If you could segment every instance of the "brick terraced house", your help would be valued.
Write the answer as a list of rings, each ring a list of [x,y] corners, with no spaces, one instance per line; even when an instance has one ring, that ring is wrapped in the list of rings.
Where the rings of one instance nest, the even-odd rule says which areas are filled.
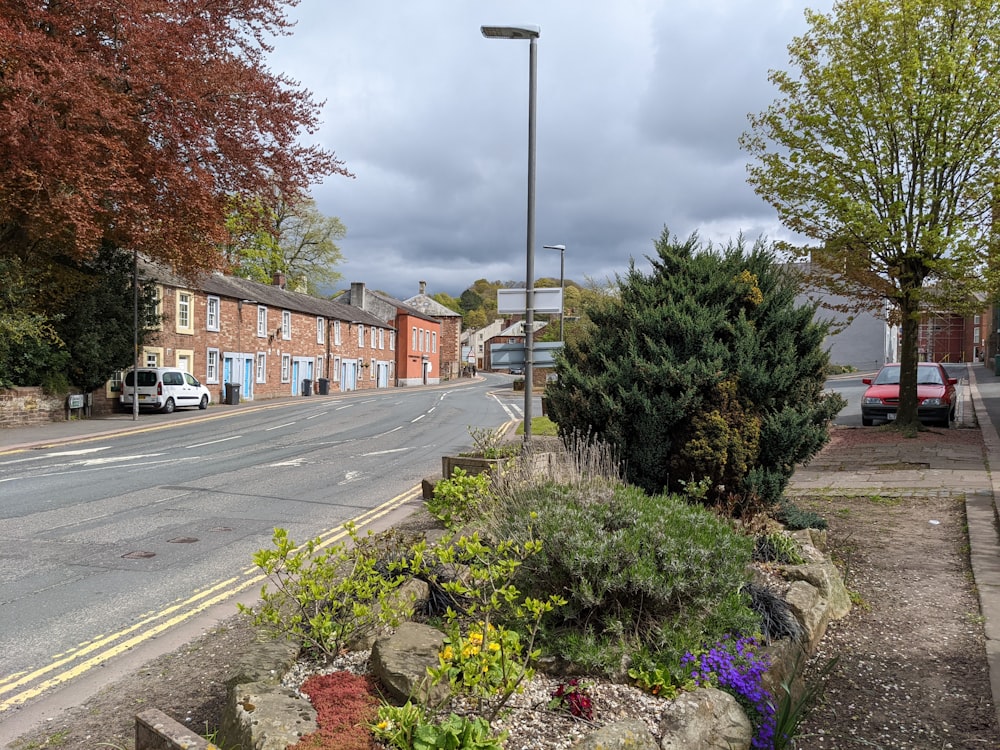
[[[215,273],[191,282],[158,265],[146,262],[140,264],[140,277],[156,286],[161,325],[143,346],[138,360],[141,366],[174,366],[192,374],[209,388],[215,403],[221,403],[236,384],[242,401],[318,393],[386,388],[395,385],[397,336],[393,326],[362,309],[288,290],[284,275],[276,275],[271,285]],[[94,414],[115,410],[121,385],[121,373],[93,397]]]

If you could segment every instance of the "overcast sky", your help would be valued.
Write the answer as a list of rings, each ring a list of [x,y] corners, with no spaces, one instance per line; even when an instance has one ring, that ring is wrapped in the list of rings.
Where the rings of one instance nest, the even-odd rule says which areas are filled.
[[[631,257],[643,268],[664,225],[684,239],[694,230],[704,239],[724,243],[742,233],[748,238],[789,238],[773,211],[746,183],[747,156],[736,141],[748,125],[747,114],[765,109],[777,95],[767,78],[769,69],[788,69],[787,44],[805,29],[803,0],[424,0],[302,1],[290,14],[299,21],[292,36],[280,40],[270,61],[274,70],[287,73],[325,102],[317,141],[340,157],[357,178],[332,177],[312,190],[321,212],[341,218],[348,232],[341,244],[343,285],[358,281],[402,299],[415,295],[422,279],[430,292],[457,295],[478,279],[524,282],[526,271],[527,158],[529,42],[483,38],[481,25],[538,25],[537,89],[535,277],[559,277],[559,252],[542,249],[545,244],[565,244],[566,279],[605,279],[626,270]],[[827,12],[833,0],[810,0],[809,8]]]

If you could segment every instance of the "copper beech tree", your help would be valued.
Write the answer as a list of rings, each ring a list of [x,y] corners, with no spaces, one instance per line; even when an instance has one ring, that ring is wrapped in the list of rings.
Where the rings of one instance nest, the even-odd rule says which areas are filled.
[[[1000,2],[993,0],[837,0],[830,15],[805,11],[809,29],[787,47],[797,74],[773,70],[769,76],[781,95],[768,109],[750,117],[751,128],[741,143],[756,160],[749,168],[749,180],[759,195],[774,206],[785,226],[820,243],[819,247],[799,249],[812,261],[811,281],[877,310],[889,303],[898,313],[902,329],[899,427],[917,427],[916,369],[919,319],[928,310],[959,312],[976,295],[993,287],[996,206],[1000,205]]]
[[[139,251],[188,273],[220,266],[229,205],[273,194],[303,195],[310,184],[332,174],[350,175],[332,152],[302,141],[317,129],[320,105],[297,82],[266,67],[270,39],[292,32],[287,12],[298,0],[117,0],[111,3],[100,0],[0,0],[0,256],[50,251],[80,258],[92,256],[103,243]]]

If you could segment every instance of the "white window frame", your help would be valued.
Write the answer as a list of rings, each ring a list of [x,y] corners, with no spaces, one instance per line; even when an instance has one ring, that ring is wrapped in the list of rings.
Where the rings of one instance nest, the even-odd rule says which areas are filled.
[[[412,329],[412,348],[414,351],[418,351],[417,345],[418,339],[417,327],[414,326]]]
[[[267,319],[268,308],[265,306],[258,306],[257,311],[257,336],[260,338],[266,338],[268,334]]]
[[[375,326],[370,326],[370,348],[375,349],[377,348],[377,332]]]
[[[177,290],[176,303],[176,332],[193,333],[193,312],[194,296],[192,292],[181,290]]]
[[[256,354],[255,371],[255,378],[256,382],[261,384],[266,383],[266,374],[267,370],[266,365],[266,352],[259,352]]]
[[[418,351],[422,352],[425,351],[425,329],[421,328],[419,330],[419,346]]]
[[[339,347],[342,343],[342,338],[341,321],[337,319],[334,323],[334,344]]]
[[[220,318],[221,302],[219,297],[215,296],[206,296],[206,330],[219,332],[220,328]]]
[[[396,330],[389,330],[389,347],[390,351],[395,351],[396,335]]]
[[[431,339],[431,352],[436,354],[437,350],[437,331],[430,331]]]
[[[317,373],[316,378],[318,379],[323,376],[319,374],[323,372],[323,368],[324,356],[316,356],[314,362],[315,372]]]
[[[324,344],[326,339],[326,320],[322,317],[317,317],[316,321],[317,341],[318,344]]]
[[[376,358],[371,358],[369,363],[370,375],[370,380],[375,380],[376,372]]]
[[[219,372],[220,354],[219,349],[215,348],[208,348],[206,354],[206,383],[220,383],[220,378]]]
[[[384,350],[385,346],[385,329],[379,327],[378,332],[378,346],[379,350]]]
[[[359,323],[358,326],[358,348],[364,348],[365,342],[364,329],[364,325]]]
[[[292,336],[292,316],[291,312],[287,310],[283,310],[282,313],[281,334],[283,340],[291,340]]]
[[[335,356],[333,362],[334,363],[332,376],[331,380],[335,382],[340,382],[341,356]]]
[[[281,382],[286,383],[290,382],[291,376],[291,354],[283,354],[281,361]]]

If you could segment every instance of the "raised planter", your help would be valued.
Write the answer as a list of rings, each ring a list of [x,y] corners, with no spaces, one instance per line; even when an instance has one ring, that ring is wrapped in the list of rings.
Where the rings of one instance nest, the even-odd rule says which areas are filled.
[[[498,473],[505,459],[495,459],[473,456],[442,456],[442,474],[445,479],[451,478],[455,468],[460,468],[468,474],[475,475],[486,472],[493,476]]]

